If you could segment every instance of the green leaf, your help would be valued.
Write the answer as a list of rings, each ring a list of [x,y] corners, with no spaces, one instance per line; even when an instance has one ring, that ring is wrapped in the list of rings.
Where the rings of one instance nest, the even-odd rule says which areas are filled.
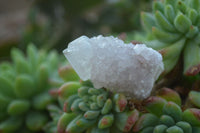
[[[24,114],[29,110],[30,106],[30,102],[26,100],[13,100],[9,105],[7,110],[9,114],[15,116],[16,115],[20,115]]]
[[[177,31],[176,30],[175,28],[167,19],[160,11],[156,11],[155,14],[156,21],[159,26],[166,31],[173,32]]]
[[[0,131],[4,133],[15,132],[19,129],[23,127],[21,127],[23,123],[23,120],[18,117],[11,117],[9,118],[4,121],[0,123]]]
[[[176,104],[172,102],[168,102],[163,108],[163,114],[165,114],[171,116],[175,121],[176,122],[180,121],[182,118],[182,111],[180,107]]]
[[[171,89],[167,88],[163,88],[159,90],[158,89],[157,96],[158,96],[163,98],[169,102],[170,101],[174,102],[175,103],[180,106],[181,106],[181,98],[177,92]]]
[[[34,81],[32,77],[28,75],[20,75],[18,76],[17,77],[15,83],[15,95],[16,93],[17,97],[22,98],[30,99],[35,93],[36,90]]]
[[[63,113],[58,122],[57,127],[59,133],[65,133],[66,128],[67,126],[77,115],[73,113]]]
[[[143,114],[136,123],[134,127],[133,126],[133,131],[136,132],[137,132],[147,127],[155,127],[159,122],[159,118],[155,115],[148,113],[144,114]]]
[[[180,127],[176,126],[173,126],[169,128],[166,130],[166,133],[184,133],[184,132]]]
[[[188,123],[183,121],[179,121],[181,122],[176,123],[176,126],[180,127],[184,132],[185,133],[193,133],[193,131],[191,125]]]
[[[136,110],[129,111],[125,111],[120,113],[116,113],[115,116],[114,126],[118,128],[117,129],[121,131],[126,132],[130,131],[136,122],[139,118],[139,112],[135,109]]]
[[[145,12],[142,12],[141,14],[141,18],[143,25],[144,29],[145,29],[149,32],[153,31],[152,30],[152,27],[156,25],[155,20],[155,16],[154,18],[153,14]]]
[[[174,119],[170,116],[166,115],[162,115],[160,118],[160,124],[166,125],[168,127],[173,126],[175,123]]]
[[[187,33],[188,32],[190,27],[192,24],[191,20],[186,16],[184,14],[180,13],[176,16],[176,17],[174,21],[174,26],[175,24],[176,29],[182,33]]]
[[[197,107],[200,108],[200,92],[194,91],[190,91],[189,94],[189,96],[188,96],[191,103]]]
[[[175,12],[174,9],[172,5],[168,5],[166,6],[165,7],[165,15],[169,21],[169,22],[173,24],[173,22],[175,18],[176,14],[175,16]]]
[[[185,121],[191,124],[191,126],[200,126],[200,116],[199,118],[200,113],[200,109],[190,108],[192,109],[188,109],[183,112],[183,121]]]
[[[112,100],[111,99],[107,99],[107,100],[104,105],[101,111],[101,114],[105,115],[106,114],[110,112],[112,108]]]
[[[153,133],[165,133],[165,132],[168,127],[165,125],[159,125],[155,127],[153,131]]]
[[[58,72],[60,77],[66,82],[73,81],[77,81],[81,79],[79,77],[73,68],[69,65],[59,68],[59,71]]]
[[[44,126],[48,121],[48,118],[46,114],[38,112],[29,112],[27,115],[25,122],[27,127],[32,131],[41,131]]]
[[[15,98],[14,90],[14,86],[13,86],[12,82],[1,76],[0,77],[0,93],[5,97],[11,98]]]
[[[107,128],[111,126],[112,126],[114,119],[114,118],[113,114],[107,114],[109,115],[105,115],[99,120],[98,124],[98,128],[103,129]]]
[[[172,33],[166,32],[158,28],[154,27],[153,26],[152,31],[153,35],[159,40],[162,42],[169,43],[173,43],[180,39],[180,38],[182,35],[178,33]]]
[[[162,115],[163,112],[162,111],[163,106],[168,102],[164,99],[159,97],[153,96],[151,97],[150,97],[146,100],[144,102],[144,106],[147,110],[148,111],[151,113],[152,113],[157,116],[158,116],[158,117]],[[159,111],[158,109],[159,107]]]
[[[189,44],[188,42],[184,50],[184,74],[189,76],[190,75],[192,76],[198,74],[200,71],[200,46],[191,41]]]
[[[117,112],[123,112],[125,109],[127,104],[127,100],[125,96],[122,94],[115,94],[113,97],[114,106],[114,110]]]

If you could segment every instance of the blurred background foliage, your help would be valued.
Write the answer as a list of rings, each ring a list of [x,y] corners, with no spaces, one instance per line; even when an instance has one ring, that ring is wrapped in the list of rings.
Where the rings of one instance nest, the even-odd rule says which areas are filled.
[[[0,60],[8,59],[10,52],[9,52],[12,47],[19,47],[25,51],[27,45],[31,42],[35,44],[38,48],[42,48],[48,50],[53,49],[57,49],[59,52],[66,48],[68,43],[79,36],[84,35],[91,37],[99,34],[108,35],[118,35],[123,32],[141,31],[140,16],[140,11],[147,11],[151,10],[151,4],[152,0],[34,0],[29,4],[28,9],[26,15],[26,21],[23,25],[20,30],[20,34],[17,38],[9,38],[5,41],[1,41],[5,37],[0,35],[0,56]]]

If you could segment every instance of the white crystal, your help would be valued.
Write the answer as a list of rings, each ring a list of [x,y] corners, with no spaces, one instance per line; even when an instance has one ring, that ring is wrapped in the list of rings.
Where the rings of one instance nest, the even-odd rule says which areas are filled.
[[[142,99],[147,98],[150,94],[154,83],[164,69],[161,54],[151,48],[147,48],[145,44],[139,44],[135,45],[131,44],[126,44],[121,40],[112,36],[108,37],[104,37],[100,35],[100,36],[90,38],[83,36],[69,43],[68,48],[63,51],[64,54],[82,80],[91,80],[95,88],[100,88],[104,87],[114,92],[124,93],[126,95],[138,99]]]

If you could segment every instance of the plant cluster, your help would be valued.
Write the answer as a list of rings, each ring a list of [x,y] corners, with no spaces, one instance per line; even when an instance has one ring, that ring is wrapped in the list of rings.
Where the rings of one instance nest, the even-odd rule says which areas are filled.
[[[103,89],[96,89],[91,86],[82,85],[78,87],[77,83],[73,83],[70,87],[68,82],[61,87],[61,91],[64,89],[65,92],[61,93],[61,95],[64,93],[68,95],[64,95],[66,99],[64,103],[64,109],[65,113],[61,116],[58,122],[58,132],[61,133],[69,132],[72,133],[81,133],[85,131],[88,133],[113,133],[120,132],[118,133],[126,132],[130,131],[132,127],[135,123],[138,118],[139,114],[138,110],[128,110],[127,105],[127,101],[126,97],[122,94],[110,94],[107,90]]]
[[[159,0],[153,2],[153,13],[142,13],[142,20],[144,24],[145,28],[149,34],[153,36],[153,41],[146,44],[153,48],[160,51],[161,55],[162,54],[165,67],[165,73],[167,73],[173,69],[180,60],[183,60],[183,73],[188,76],[197,75],[200,71],[200,45],[199,40],[200,36],[199,31],[200,19],[200,15],[199,11],[200,7],[200,0]]]
[[[59,55],[55,52],[46,53],[45,51],[38,51],[33,45],[29,45],[27,49],[27,58],[21,51],[17,49],[13,49],[11,53],[12,59],[13,62],[4,62],[0,64],[0,109],[0,132],[5,133],[14,133],[18,132],[23,133],[34,132],[38,132],[42,131],[43,127],[49,120],[48,113],[46,109],[47,105],[52,103],[56,100],[50,96],[48,92],[54,85],[49,82],[51,82],[50,78],[56,77],[57,68],[59,64]]]

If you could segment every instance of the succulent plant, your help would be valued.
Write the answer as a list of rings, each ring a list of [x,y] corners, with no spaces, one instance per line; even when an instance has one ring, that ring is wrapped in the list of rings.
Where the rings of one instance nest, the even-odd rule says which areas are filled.
[[[196,133],[200,132],[200,118],[199,120],[200,113],[200,109],[193,108],[189,108],[184,111],[183,112],[180,106],[180,98],[178,94],[172,90],[165,88],[158,93],[158,96],[153,96],[147,99],[144,103],[145,108],[146,108],[149,113],[146,113],[141,116],[135,125],[133,129],[133,132],[147,133]]]
[[[48,113],[46,109],[47,105],[55,101],[49,94],[48,91],[53,87],[54,87],[53,83],[50,83],[50,78],[56,77],[57,69],[59,62],[59,58],[56,52],[47,53],[44,51],[38,51],[33,45],[29,45],[27,49],[27,58],[19,49],[13,49],[11,53],[12,59],[13,62],[2,62],[0,65],[0,132],[5,133],[14,133],[18,132],[22,133],[37,132],[41,132],[43,127],[49,119]]]
[[[200,11],[199,13],[200,5],[200,0],[157,0],[153,2],[153,13],[142,13],[142,20],[144,24],[145,28],[149,33],[154,35],[154,40],[147,45],[157,50],[159,50],[163,57],[165,68],[165,73],[171,71],[175,66],[179,60],[183,60],[183,64],[184,74],[189,76],[198,74],[200,71],[200,31]]]
[[[88,82],[83,82],[80,87],[77,82],[67,82],[59,89],[60,93],[60,97],[65,98],[65,102],[63,108],[65,112],[60,118],[58,122],[58,133],[80,133],[84,132],[91,133],[119,133],[126,132],[130,131],[132,127],[135,123],[138,118],[139,112],[135,109],[130,111],[127,106],[127,101],[126,97],[122,94],[117,94],[119,93],[113,94],[109,93],[108,91],[102,88],[100,89],[96,89],[89,85]]]

